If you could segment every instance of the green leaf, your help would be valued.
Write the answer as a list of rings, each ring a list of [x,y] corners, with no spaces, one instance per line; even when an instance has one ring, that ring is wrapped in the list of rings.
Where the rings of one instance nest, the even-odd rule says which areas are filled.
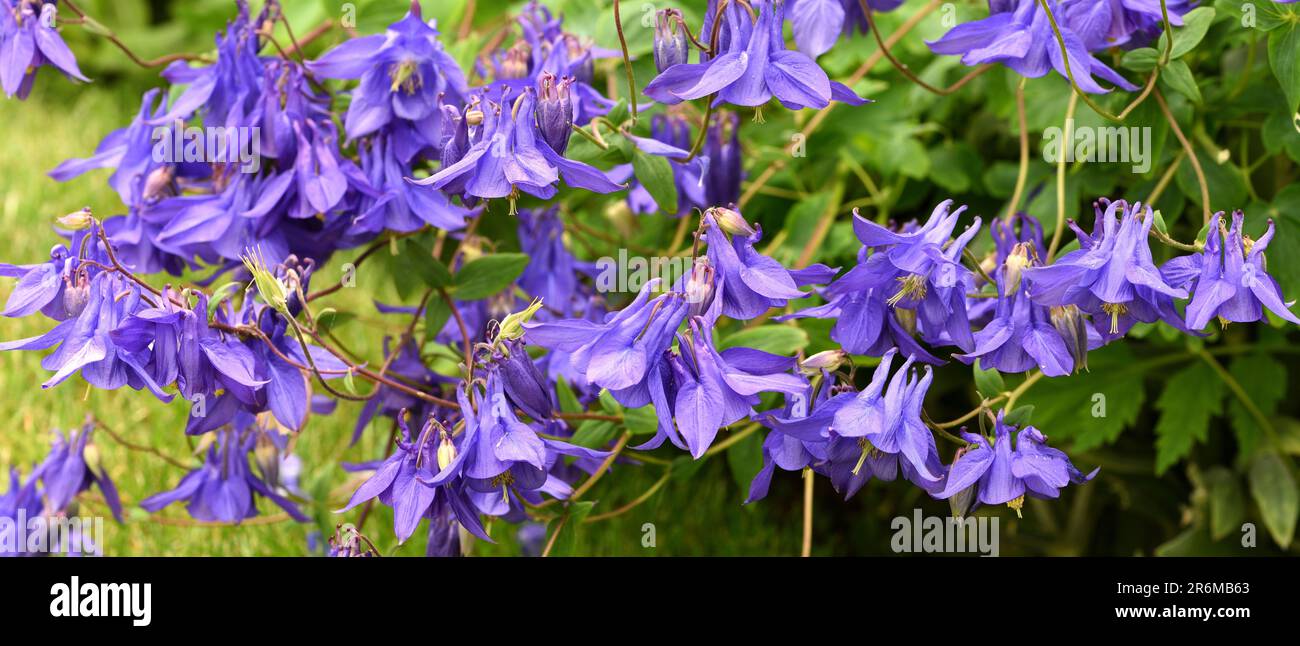
[[[1035,407],[1032,405],[1019,406],[1004,415],[1003,422],[1008,425],[1021,428],[1030,424]]]
[[[1115,441],[1126,427],[1135,422],[1145,400],[1144,376],[1145,366],[1136,362],[1127,344],[1112,344],[1089,354],[1089,372],[1066,377],[1045,378],[1027,391],[1021,401],[1035,405],[1035,426],[1044,429],[1053,436],[1073,440],[1075,450],[1084,451]]]
[[[1294,23],[1287,27],[1270,32],[1268,39],[1268,51],[1270,64],[1286,98],[1288,112],[1294,114],[1300,107],[1300,26]]]
[[[576,445],[594,449],[604,449],[618,434],[618,428],[613,422],[601,420],[584,420],[578,427],[569,441]]]
[[[1121,66],[1126,69],[1139,72],[1148,72],[1155,68],[1160,57],[1160,52],[1150,47],[1131,50],[1125,53],[1122,58],[1121,62]]]
[[[635,435],[648,435],[656,433],[658,429],[658,416],[653,403],[639,408],[624,410],[624,422],[627,430]]]
[[[1264,451],[1256,454],[1250,465],[1249,478],[1252,496],[1260,510],[1265,525],[1276,542],[1283,548],[1288,548],[1294,536],[1297,514],[1300,510],[1300,495],[1297,491],[1296,483],[1285,459],[1273,451]]]
[[[678,194],[673,175],[672,163],[667,158],[648,154],[638,149],[633,152],[633,170],[638,180],[655,201],[661,211],[668,213],[676,213],[678,209]]]
[[[1216,11],[1213,7],[1201,6],[1183,15],[1183,27],[1174,29],[1174,40],[1171,58],[1178,59],[1196,47],[1204,37],[1216,15]],[[1156,50],[1163,53],[1167,45],[1167,35],[1162,32]]]
[[[447,267],[438,259],[432,256],[432,247],[420,236],[416,236],[405,239],[401,267],[413,272],[425,286],[436,289],[447,287],[452,284],[452,276]]]
[[[497,294],[509,287],[519,276],[527,265],[530,258],[524,253],[500,253],[480,257],[466,264],[455,274],[455,295],[458,300],[468,301],[481,300]]]
[[[1007,387],[1003,378],[999,371],[991,368],[986,370],[982,368],[978,359],[973,367],[975,385],[978,393],[985,398],[990,398],[1007,391]]]
[[[1194,442],[1204,442],[1207,437],[1210,418],[1223,413],[1223,398],[1226,393],[1226,387],[1213,368],[1203,361],[1197,361],[1175,374],[1167,381],[1164,390],[1155,405],[1162,412],[1155,428],[1156,437],[1156,473],[1161,474],[1189,453]]]
[[[724,338],[719,346],[720,350],[736,347],[747,347],[775,354],[788,356],[794,354],[809,344],[809,338],[807,332],[798,327],[774,324],[761,326],[737,332]]]
[[[1215,540],[1220,540],[1240,528],[1246,514],[1246,500],[1244,491],[1236,475],[1224,467],[1213,467],[1205,474],[1205,482],[1209,497],[1211,537]]]
[[[1164,72],[1159,78],[1160,83],[1178,92],[1198,104],[1203,102],[1202,96],[1190,69],[1184,61],[1174,60],[1167,65]]]
[[[1234,359],[1229,368],[1229,372],[1240,384],[1263,414],[1271,417],[1285,396],[1287,376],[1286,366],[1270,356],[1263,354],[1247,354]],[[1263,432],[1255,418],[1235,396],[1229,401],[1228,416],[1238,439],[1238,452],[1243,455],[1251,454]]]
[[[608,389],[602,389],[598,396],[599,401],[604,411],[612,415],[621,415],[623,412],[623,408]]]
[[[571,387],[563,377],[557,377],[556,382],[556,388],[560,410],[566,413],[577,413],[582,412],[582,407],[576,395]]]

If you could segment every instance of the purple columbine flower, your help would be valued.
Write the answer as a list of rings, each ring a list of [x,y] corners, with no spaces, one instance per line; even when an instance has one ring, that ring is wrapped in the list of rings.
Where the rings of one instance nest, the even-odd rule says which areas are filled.
[[[717,275],[720,286],[718,290],[722,298],[722,314],[736,320],[748,320],[761,315],[774,307],[784,307],[789,300],[809,296],[798,287],[811,282],[820,282],[834,275],[836,270],[820,265],[796,272],[792,272],[773,259],[758,252],[754,247],[762,238],[761,228],[751,226],[734,210],[710,208],[703,216],[704,238],[708,246],[708,258]],[[732,233],[730,241],[726,233]]]
[[[428,146],[436,146],[441,133],[439,104],[442,97],[460,104],[468,97],[468,87],[462,71],[438,40],[438,30],[422,19],[420,1],[412,0],[409,11],[403,19],[389,26],[387,32],[349,40],[325,53],[321,58],[308,64],[308,69],[319,77],[339,79],[361,79],[358,88],[354,90],[346,119],[346,133],[352,139],[376,133],[398,119],[409,122]]]
[[[309,522],[310,518],[303,514],[293,502],[281,496],[253,473],[249,466],[249,454],[256,442],[256,433],[244,433],[231,429],[218,433],[218,439],[209,447],[203,466],[185,475],[175,489],[150,496],[139,503],[141,507],[152,513],[176,502],[187,501],[187,512],[196,520],[237,524],[258,515],[254,494],[266,497],[299,522]]]
[[[755,419],[771,429],[762,445],[762,467],[752,480],[745,505],[765,498],[776,469],[793,472],[812,467],[816,471],[824,469],[829,441],[828,431],[835,408],[829,374],[822,373],[823,386],[814,392],[813,384],[806,384],[803,391],[789,396],[785,407],[780,416],[768,412],[755,415]]]
[[[482,124],[476,128],[473,142],[462,158],[427,178],[407,181],[477,198],[514,198],[522,192],[544,199],[554,197],[561,176],[571,186],[599,193],[610,193],[627,188],[610,180],[602,171],[582,163],[568,160],[551,148],[539,134],[535,115],[536,97],[533,88],[527,88],[511,106],[503,105],[508,95],[503,91],[500,104],[487,99],[482,112]]]
[[[361,166],[371,186],[382,192],[378,198],[368,198],[361,209],[361,214],[353,223],[349,233],[360,238],[370,238],[385,230],[404,233],[415,231],[427,225],[440,229],[452,231],[462,228],[470,210],[455,204],[441,191],[432,191],[413,185],[404,178],[411,176],[411,165],[401,161],[397,153],[397,144],[393,135],[379,135],[370,139],[369,145],[361,144]]]
[[[1187,329],[1172,307],[1172,298],[1187,298],[1187,291],[1167,284],[1153,263],[1148,237],[1155,215],[1148,206],[1144,212],[1141,204],[1101,199],[1095,206],[1096,222],[1092,236],[1079,229],[1072,220],[1068,223],[1080,240],[1081,248],[1059,257],[1050,266],[1025,268],[1024,272],[1032,299],[1039,304],[1051,307],[1074,305],[1093,316],[1097,332],[1106,340],[1118,338],[1139,321],[1150,323],[1160,319],[1181,330]]]
[[[860,0],[789,0],[789,14],[795,40],[799,50],[815,59],[832,48],[841,34],[848,35],[855,30],[864,34],[868,33],[869,26]],[[872,11],[885,12],[892,11],[902,4],[903,0],[866,0],[867,6]]]
[[[494,349],[492,371],[500,380],[504,393],[510,402],[536,421],[542,421],[551,417],[555,406],[549,384],[527,351],[525,345],[521,340],[506,340],[499,348]]]
[[[13,537],[12,531],[26,532],[28,528],[18,525],[19,520],[36,518],[42,516],[43,506],[37,484],[39,474],[34,474],[23,483],[17,468],[11,468],[9,474],[9,485],[7,490],[0,498],[0,518],[10,520],[12,529],[5,531]],[[0,556],[19,556],[33,553],[29,551],[16,552],[7,552],[0,549]],[[2,543],[12,545],[13,541],[7,540]]]
[[[1079,33],[1089,51],[1098,51],[1114,47],[1130,48],[1144,46],[1152,41],[1162,32],[1164,27],[1161,0],[1102,0],[1098,2],[1073,2],[1064,6],[1068,23],[1081,26]],[[1183,25],[1183,16],[1197,4],[1196,0],[1167,0],[1166,5],[1171,25],[1178,27]]]
[[[687,34],[687,28],[680,10],[670,8],[659,10],[656,14],[656,19],[653,46],[654,59],[657,70],[661,73],[675,65],[689,62],[690,49],[692,45]]]
[[[47,65],[55,68],[69,78],[85,82],[90,81],[79,69],[74,55],[63,40],[56,27],[57,6],[55,0],[0,0],[0,62],[0,85],[8,97],[27,98],[39,69]]]
[[[1170,261],[1161,268],[1161,274],[1170,284],[1190,288],[1193,294],[1186,310],[1187,328],[1202,331],[1216,316],[1225,326],[1230,322],[1254,322],[1264,319],[1264,307],[1286,321],[1300,324],[1300,319],[1288,308],[1295,303],[1284,302],[1277,281],[1267,273],[1264,252],[1274,235],[1274,223],[1270,218],[1265,234],[1257,241],[1242,234],[1244,215],[1241,211],[1234,211],[1231,229],[1227,229],[1219,212],[1211,221],[1203,251],[1199,254],[1181,257]]]
[[[740,118],[733,112],[727,112],[719,115],[710,126],[701,154],[708,160],[708,166],[703,175],[704,196],[701,208],[732,205],[738,202],[742,193],[741,188],[744,175],[742,160],[743,153],[739,140]]]
[[[981,20],[957,25],[940,39],[929,43],[931,50],[938,54],[961,55],[963,64],[971,66],[987,63],[1002,63],[1024,77],[1038,79],[1054,69],[1063,77],[1068,77],[1062,52],[1048,17],[1036,0],[1008,0],[994,4],[990,2],[991,16]],[[1048,1],[1065,43],[1071,72],[1080,89],[1090,93],[1105,93],[1109,91],[1099,85],[1093,77],[1098,77],[1128,91],[1137,90],[1135,86],[1089,53],[1087,44],[1076,28],[1092,34],[1092,26],[1084,23],[1074,24],[1070,21],[1070,12],[1062,12],[1062,4],[1056,0]]]
[[[1005,373],[1020,373],[1038,367],[1048,376],[1065,376],[1075,371],[1075,356],[1055,325],[1049,308],[1033,302],[1026,289],[1027,283],[1022,280],[1022,272],[1038,260],[1030,243],[1018,243],[999,268],[996,277],[998,293],[994,318],[974,335],[975,347],[973,351],[955,357],[967,365],[978,359],[982,368],[999,370]]]
[[[89,420],[79,431],[73,430],[66,436],[61,432],[55,430],[51,452],[37,470],[44,488],[45,508],[47,513],[63,512],[78,494],[89,489],[92,484],[98,486],[107,504],[118,522],[122,522],[121,503],[115,486],[100,462],[98,451],[91,440],[95,425]]]
[[[1085,475],[1075,467],[1064,453],[1046,445],[1047,437],[1030,425],[1019,430],[1003,422],[1004,414],[1000,411],[997,417],[995,434],[992,443],[984,436],[963,432],[962,437],[972,444],[961,450],[951,466],[944,488],[935,497],[945,499],[961,494],[971,487],[977,487],[977,501],[986,505],[1007,505],[1020,515],[1026,494],[1040,498],[1058,498],[1061,489],[1070,484],[1083,484],[1095,476],[1099,468]]]
[[[978,217],[962,234],[950,241],[953,231],[965,207],[950,212],[951,199],[938,205],[924,225],[896,232],[855,214],[854,231],[866,249],[874,250],[870,257],[836,281],[836,290],[870,291],[885,298],[888,305],[896,310],[908,310],[904,317],[915,321],[923,339],[934,344],[951,344],[966,350],[973,348],[973,340],[966,308],[966,295],[974,289],[974,274],[961,263],[963,250],[979,229],[981,221]]]
[[[874,458],[871,471],[883,480],[889,480],[895,461],[908,480],[929,491],[937,491],[944,474],[933,435],[921,418],[923,402],[933,378],[933,369],[927,365],[919,380],[913,367],[916,358],[909,357],[889,381],[887,389],[884,382],[897,352],[891,350],[883,356],[868,387],[838,407],[830,430],[838,437],[855,441],[860,447],[859,457],[850,473],[855,476],[868,458]]]
[[[472,533],[483,540],[491,542],[463,491],[459,482],[442,487],[426,482],[458,462],[455,447],[445,429],[430,418],[424,423],[418,436],[414,436],[406,421],[406,411],[402,411],[397,418],[401,435],[392,454],[377,467],[374,474],[354,492],[347,505],[335,513],[343,513],[373,498],[393,508],[396,537],[403,543],[413,534],[421,519],[427,516],[436,499],[443,498],[449,504],[458,521]]]
[[[648,281],[631,304],[599,323],[583,319],[569,319],[547,322],[535,321],[524,324],[527,339],[541,346],[570,355],[570,366],[588,382],[610,390],[618,396],[618,391],[644,386],[648,373],[671,343],[675,332],[687,315],[688,304],[680,292],[668,292],[651,298],[651,294],[659,289],[660,280]]]
[[[674,104],[716,94],[715,106],[723,103],[758,108],[776,97],[787,109],[824,108],[833,100],[861,106],[866,101],[842,84],[830,80],[824,71],[806,54],[786,49],[782,31],[784,20],[784,3],[779,0],[751,0],[752,9],[757,13],[757,21],[740,2],[729,3],[723,13],[716,57],[700,63],[682,63],[667,69],[648,84],[643,93],[661,103]]]

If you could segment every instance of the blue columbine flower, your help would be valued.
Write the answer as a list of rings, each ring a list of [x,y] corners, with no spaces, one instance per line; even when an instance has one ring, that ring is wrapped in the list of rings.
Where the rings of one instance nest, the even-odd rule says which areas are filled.
[[[837,318],[831,336],[849,353],[879,356],[894,346],[926,363],[942,363],[909,338],[914,330],[930,343],[955,345],[967,350],[974,347],[966,306],[968,293],[974,288],[974,276],[961,262],[962,251],[980,227],[979,218],[953,241],[951,235],[965,207],[949,212],[952,201],[948,200],[938,205],[923,226],[910,225],[901,232],[890,230],[855,214],[854,230],[864,247],[860,252],[858,264],[822,291],[829,303],[797,312],[793,317]]]
[[[389,26],[387,32],[348,40],[307,65],[319,77],[339,79],[361,79],[353,93],[345,124],[348,137],[354,139],[378,132],[398,119],[408,122],[427,146],[436,146],[441,135],[439,97],[460,104],[468,97],[468,88],[462,71],[438,40],[438,30],[422,19],[419,0],[412,0],[409,11],[403,19]]]
[[[73,54],[61,37],[55,25],[57,11],[55,0],[0,0],[0,85],[8,97],[27,98],[37,72],[45,65],[53,67],[72,79],[89,82],[79,69]]]
[[[1187,328],[1200,331],[1214,318],[1219,318],[1225,326],[1230,322],[1254,322],[1264,319],[1263,308],[1290,322],[1300,324],[1300,320],[1289,309],[1293,303],[1284,302],[1277,281],[1267,273],[1264,252],[1274,234],[1274,224],[1270,218],[1265,234],[1258,240],[1252,240],[1241,232],[1245,214],[1238,210],[1232,214],[1232,227],[1228,231],[1219,212],[1212,218],[1202,253],[1173,259],[1161,268],[1161,274],[1171,284],[1190,288],[1193,293],[1186,309]]]
[[[509,95],[502,91],[499,104],[485,97],[481,125],[476,128],[473,141],[463,157],[428,178],[410,181],[416,184],[476,198],[514,198],[521,192],[545,199],[553,197],[561,177],[571,186],[599,193],[610,193],[627,188],[613,182],[601,171],[585,164],[568,160],[551,148],[539,134],[535,116],[536,96],[533,88],[528,88],[514,100],[513,106],[505,105]]]
[[[1105,0],[1098,2],[1084,2],[1075,0],[1064,6],[1068,22],[1087,26],[1078,32],[1090,51],[1098,51],[1112,47],[1134,48],[1146,45],[1156,38],[1164,27],[1161,0]],[[1166,0],[1166,5],[1171,25],[1183,26],[1183,16],[1197,4],[1196,0]]]
[[[1024,77],[1039,78],[1054,68],[1063,78],[1068,76],[1061,50],[1048,17],[1036,0],[1005,0],[990,4],[991,14],[988,18],[956,26],[940,39],[929,44],[932,51],[939,54],[962,55],[962,62],[969,66],[987,63],[1002,63]],[[1090,54],[1086,42],[1076,29],[1091,35],[1094,26],[1082,21],[1071,23],[1071,12],[1062,11],[1062,3],[1055,0],[1048,1],[1065,43],[1071,72],[1080,89],[1090,93],[1105,93],[1109,91],[1099,85],[1093,77],[1098,77],[1130,92],[1138,88]]]
[[[799,50],[814,58],[830,50],[841,35],[847,35],[855,30],[864,34],[868,33],[869,25],[863,10],[862,0],[790,0],[788,10],[795,40]],[[904,0],[866,0],[867,7],[872,11],[887,12],[896,9]]]
[[[99,461],[99,454],[91,439],[95,424],[90,420],[78,431],[71,431],[67,436],[55,430],[51,452],[36,470],[44,487],[45,509],[47,513],[63,512],[78,494],[89,489],[92,484],[97,485],[116,520],[122,522],[121,504],[116,487]]]
[[[972,487],[977,487],[977,501],[986,505],[1006,505],[1020,513],[1026,494],[1040,498],[1057,498],[1064,487],[1070,484],[1082,484],[1092,479],[1099,469],[1085,475],[1075,467],[1064,453],[1046,445],[1047,437],[1030,425],[1019,430],[1003,422],[1003,412],[998,413],[993,442],[981,435],[962,433],[971,446],[960,451],[950,469],[944,489],[935,496],[944,500],[961,493]]]
[[[757,14],[757,21],[740,2],[729,3],[723,12],[716,57],[699,63],[682,63],[667,69],[648,84],[643,93],[659,102],[673,104],[717,94],[715,105],[726,103],[749,107],[760,107],[775,97],[788,109],[824,108],[833,100],[859,105],[867,102],[841,83],[831,81],[826,74],[807,54],[786,50],[782,31],[784,20],[784,3],[779,0],[754,0],[750,3]],[[711,5],[708,15],[715,13]]]
[[[799,289],[800,284],[819,281],[834,275],[836,270],[820,265],[796,272],[792,272],[773,259],[758,252],[754,247],[762,238],[761,228],[751,226],[734,210],[710,208],[703,216],[704,238],[708,246],[708,258],[721,285],[719,292],[722,298],[722,314],[736,320],[748,320],[761,315],[774,307],[784,307],[789,300],[809,296]],[[731,240],[727,236],[728,232],[732,233]]]
[[[1139,321],[1148,323],[1163,320],[1179,329],[1187,329],[1172,307],[1172,298],[1187,298],[1187,291],[1167,284],[1153,263],[1148,236],[1154,221],[1154,212],[1138,203],[1132,205],[1122,200],[1113,202],[1103,199],[1095,206],[1096,224],[1092,235],[1085,234],[1071,220],[1069,224],[1079,239],[1081,248],[1059,257],[1050,266],[1025,268],[1024,272],[1032,299],[1042,305],[1053,307],[1073,305],[1093,316],[1095,329],[1106,340],[1118,338]]]
[[[996,272],[998,294],[995,314],[992,320],[974,335],[975,349],[965,355],[954,355],[961,361],[969,364],[979,359],[982,368],[999,370],[1006,373],[1021,373],[1038,366],[1047,376],[1062,376],[1070,374],[1075,370],[1075,356],[1054,323],[1049,307],[1032,302],[1021,273],[1036,262],[1037,256],[1030,243],[1017,243]]]
[[[249,454],[256,442],[256,434],[229,429],[219,433],[216,441],[209,447],[204,464],[183,477],[175,489],[150,496],[140,502],[140,506],[151,513],[182,500],[187,501],[187,511],[195,520],[236,524],[258,515],[254,494],[266,497],[299,522],[309,522],[310,518],[304,515],[293,502],[281,496],[253,473],[249,466]]]
[[[769,412],[755,415],[756,420],[771,429],[762,445],[762,466],[751,482],[745,504],[763,499],[767,495],[771,480],[777,468],[791,472],[813,467],[814,471],[824,470],[829,442],[828,430],[833,416],[835,400],[829,382],[830,376],[824,373],[820,376],[824,386],[815,390],[811,383],[806,383],[804,391],[788,396],[785,408],[779,416]]]

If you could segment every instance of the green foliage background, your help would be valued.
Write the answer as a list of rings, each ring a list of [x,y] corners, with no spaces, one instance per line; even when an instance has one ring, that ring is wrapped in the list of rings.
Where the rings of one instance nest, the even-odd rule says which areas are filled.
[[[1017,402],[1081,468],[1103,467],[1097,480],[1052,502],[1030,501],[1021,520],[1004,508],[980,510],[1003,518],[1002,554],[1266,554],[1293,551],[1298,502],[1295,459],[1300,453],[1296,331],[1262,324],[1213,329],[1208,339],[1188,339],[1165,327],[1142,326],[1128,340],[1092,354],[1088,374],[1040,381]],[[850,228],[850,209],[881,220],[925,217],[937,202],[951,197],[988,221],[1005,210],[1020,164],[1014,95],[1021,78],[998,67],[947,98],[927,93],[882,62],[854,87],[874,105],[835,109],[806,142],[806,157],[791,157],[785,150],[812,114],[768,109],[762,125],[741,117],[750,180],[771,165],[779,168],[743,212],[762,223],[773,256],[788,264],[799,258],[825,215],[834,217],[823,243],[812,245],[812,261],[846,266],[859,248]],[[1158,83],[1205,170],[1213,210],[1245,209],[1248,232],[1257,236],[1271,217],[1279,228],[1267,258],[1287,297],[1300,295],[1300,40],[1300,7],[1219,0],[1198,44],[1186,49],[1200,27],[1188,27],[1178,58]],[[38,262],[56,241],[51,217],[88,205],[103,217],[122,208],[101,171],[62,185],[43,175],[65,158],[87,156],[106,133],[130,121],[143,91],[160,83],[154,72],[138,69],[103,39],[69,26],[63,32],[94,84],[77,87],[43,70],[29,102],[0,101],[7,139],[0,160],[0,259],[15,263]],[[663,488],[635,511],[570,532],[567,553],[605,555],[795,554],[799,551],[802,486],[798,474],[778,473],[768,500],[747,507],[740,505],[760,459],[758,434],[699,465],[676,460]],[[198,526],[175,507],[151,517],[133,507],[143,497],[176,484],[183,471],[99,434],[96,440],[131,512],[125,525],[107,527],[108,554],[235,555],[307,555],[307,535],[355,518],[330,514],[357,484],[337,464],[382,456],[388,428],[371,429],[357,447],[346,447],[359,406],[344,401],[332,416],[314,418],[297,443],[317,525],[279,521],[273,510],[240,528]],[[90,412],[130,442],[188,461],[194,448],[181,432],[187,408],[130,392],[89,391],[77,379],[45,392],[36,386],[47,377],[35,354],[0,354],[0,391],[7,423],[0,435],[0,464],[28,467],[45,455],[49,429],[73,427]],[[891,518],[918,507],[939,516],[948,509],[908,484],[870,483],[853,501],[840,501],[822,479],[815,494],[814,554],[888,554]],[[234,9],[231,1],[86,0],[83,7],[146,58],[175,51],[204,51]],[[1140,176],[1123,164],[1072,164],[1065,175],[1066,215],[1091,225],[1091,201],[1100,196],[1145,201],[1183,150],[1153,100],[1147,100],[1125,124],[1153,129],[1152,168]],[[400,262],[363,266],[356,289],[342,290],[328,305],[356,314],[336,330],[348,346],[377,357],[383,335],[399,335],[405,321],[377,314],[371,301],[410,298]],[[1031,153],[1025,209],[1052,231],[1056,217],[1055,166],[1041,159],[1040,134],[1063,121],[1070,87],[1054,74],[1025,84]],[[636,219],[585,193],[563,198],[565,218],[635,248],[660,249],[677,225],[663,215]],[[449,50],[466,65],[521,3],[479,0],[470,39],[446,38],[462,20],[466,0],[425,1],[426,16],[438,17]],[[1174,238],[1189,242],[1200,231],[1200,189],[1191,165],[1183,160],[1155,204]],[[935,57],[923,44],[944,34],[943,10],[927,17],[893,51],[936,86],[949,84],[966,72],[955,57]],[[926,409],[936,419],[954,419],[979,403],[970,369],[957,363],[939,369]],[[567,29],[617,49],[611,4],[604,0],[556,0],[547,4],[565,15]],[[663,468],[621,466],[592,493],[594,515],[634,499],[659,479]],[[805,321],[795,327],[768,325],[748,337],[786,352],[830,349],[829,322]],[[844,79],[877,49],[871,37],[854,36],[820,59],[832,78]],[[624,22],[641,86],[654,76],[640,3],[625,3]],[[376,32],[405,12],[404,1],[352,2],[360,33]],[[349,6],[314,0],[284,0],[298,35]],[[389,554],[421,555],[421,538],[397,547],[387,510],[379,510],[365,531]],[[494,208],[480,231],[497,238],[500,252],[518,249],[511,218]],[[615,251],[610,241],[573,234],[575,252],[590,259]],[[44,331],[43,320],[5,320],[0,325],[5,340]],[[475,545],[478,554],[518,554],[511,527],[497,527],[498,545]],[[926,3],[914,0],[876,20],[887,35]],[[1149,65],[1139,53],[1113,59],[1131,81],[1143,82]],[[626,147],[606,155],[576,138],[573,152],[608,166]],[[958,22],[985,16],[982,2],[954,2]],[[614,95],[627,96],[614,60],[600,69]],[[1084,105],[1078,106],[1077,126],[1111,125]],[[1133,96],[1119,93],[1098,100],[1111,111],[1119,111]],[[1258,527],[1258,547],[1241,547],[1241,525]],[[95,495],[85,495],[82,511],[105,513]],[[317,275],[332,281],[348,252]],[[308,50],[314,55],[343,36],[336,32]],[[654,523],[655,547],[644,547],[645,523]],[[613,435],[619,429],[588,427],[584,433]],[[1243,25],[1247,4],[1256,12],[1254,26]],[[703,6],[682,8],[694,23]],[[1003,384],[1013,390],[1023,378],[1007,375]],[[655,171],[643,164],[637,171],[646,182]],[[992,246],[981,233],[977,257]],[[1157,263],[1172,255],[1156,246]]]

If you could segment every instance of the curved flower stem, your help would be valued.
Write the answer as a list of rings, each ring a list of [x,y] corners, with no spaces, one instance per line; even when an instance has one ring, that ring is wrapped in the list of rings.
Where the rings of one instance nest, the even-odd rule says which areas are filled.
[[[97,418],[92,418],[95,426],[107,434],[117,443],[128,450],[150,454],[155,456],[172,465],[182,469],[189,470],[195,467],[186,464],[177,459],[170,456],[153,447],[136,444],[126,440]]]
[[[1155,202],[1159,199],[1172,181],[1178,168],[1186,157],[1186,151],[1180,151],[1162,175],[1148,197],[1143,203],[1148,205],[1154,207]]]
[[[637,87],[631,62],[629,50],[621,21],[620,0],[613,0],[613,9],[615,24],[621,48],[625,72],[628,84],[629,94],[628,98],[631,122],[634,126],[638,122]]]
[[[898,60],[890,50],[890,46],[882,37],[874,22],[873,13],[866,0],[857,0],[868,24],[869,30],[873,35],[880,49],[880,53],[901,73],[911,81],[929,92],[941,96],[946,96],[955,92],[975,78],[990,70],[992,65],[980,65],[976,67],[952,85],[946,88],[937,88],[916,76],[907,65]]]
[[[209,58],[202,55],[178,53],[161,56],[153,59],[144,60],[137,55],[111,30],[89,16],[72,0],[64,0],[64,5],[71,11],[78,16],[77,20],[68,21],[68,24],[81,24],[90,32],[103,36],[125,53],[130,60],[140,67],[149,69],[167,66],[176,61],[198,61],[208,63],[214,62]]]
[[[594,121],[591,126],[593,132],[589,132],[585,129],[575,124],[571,124],[571,130],[587,139],[602,150],[608,150],[609,144],[603,140],[600,136]]]
[[[449,308],[452,316],[456,322],[463,339],[463,350],[467,384],[472,383],[474,370],[473,341],[465,322],[452,298],[445,288],[438,288],[440,295]]]
[[[1004,392],[983,401],[979,407],[952,421],[931,424],[932,428],[939,430],[943,430],[960,426],[976,417],[991,405],[1006,400],[1005,409],[1011,409],[1019,398],[1035,384],[1045,376],[1042,372],[1036,370],[1027,377],[1025,381],[1012,391]]]
[[[1025,90],[1027,79],[1023,77],[1017,87],[1016,101],[1019,135],[1019,145],[1020,159],[1017,179],[1005,217],[1005,221],[1010,223],[1017,212],[1026,185],[1029,167],[1029,140],[1026,115]]]
[[[1166,234],[1159,231],[1153,226],[1150,233],[1150,236],[1163,244],[1179,250],[1194,253],[1199,253],[1203,249],[1193,244],[1189,244],[1178,242]]]
[[[1086,104],[1102,117],[1115,122],[1123,122],[1131,112],[1148,98],[1154,89],[1160,67],[1168,63],[1171,56],[1174,36],[1166,5],[1166,0],[1160,0],[1166,37],[1166,49],[1158,66],[1152,72],[1142,93],[1122,111],[1118,114],[1113,114],[1103,108],[1078,86],[1060,28],[1046,0],[1037,0],[1041,8],[1047,16],[1061,52],[1068,79],[1076,95],[1080,96]]]
[[[813,505],[814,481],[814,473],[810,467],[805,467],[802,474],[804,479],[803,514],[803,524],[801,557],[810,557],[812,545]]]
[[[359,267],[366,259],[378,251],[387,247],[395,241],[421,233],[423,229],[410,232],[393,234],[374,242],[363,251],[356,259],[351,262],[354,270]],[[312,301],[316,299],[336,292],[343,288],[344,284],[341,281],[329,287],[308,294],[307,300]]]
[[[1062,147],[1059,153],[1061,158],[1058,162],[1056,191],[1057,211],[1056,225],[1046,255],[1046,263],[1051,264],[1056,252],[1059,248],[1065,228],[1065,196],[1066,162],[1065,146],[1069,145],[1073,138],[1072,125],[1080,94],[1074,92],[1070,98],[1067,108],[1063,130]]]
[[[1279,441],[1276,429],[1270,419],[1263,412],[1236,378],[1208,351],[1203,347],[1199,347],[1192,351],[1211,367],[1230,390],[1260,427],[1268,435],[1270,442],[1276,445]]]
[[[600,514],[591,515],[584,519],[584,524],[597,522],[613,518],[621,515],[639,506],[647,501],[651,498],[667,483],[670,478],[672,473],[671,469],[665,469],[663,475],[654,482],[646,491],[630,502],[616,509]]]
[[[963,249],[962,254],[965,259],[969,262],[981,278],[991,285],[996,285],[996,283],[983,268],[978,260],[969,249]]]
[[[700,153],[707,137],[714,109],[715,95],[710,95],[707,99],[707,105],[700,131],[696,139],[688,156],[681,159],[674,159],[672,160],[682,164],[690,162]]]
[[[1208,187],[1203,169],[1192,145],[1183,132],[1169,108],[1161,92],[1155,91],[1155,97],[1162,112],[1183,148],[1196,174],[1201,195],[1204,222],[1209,223],[1212,217]]]

